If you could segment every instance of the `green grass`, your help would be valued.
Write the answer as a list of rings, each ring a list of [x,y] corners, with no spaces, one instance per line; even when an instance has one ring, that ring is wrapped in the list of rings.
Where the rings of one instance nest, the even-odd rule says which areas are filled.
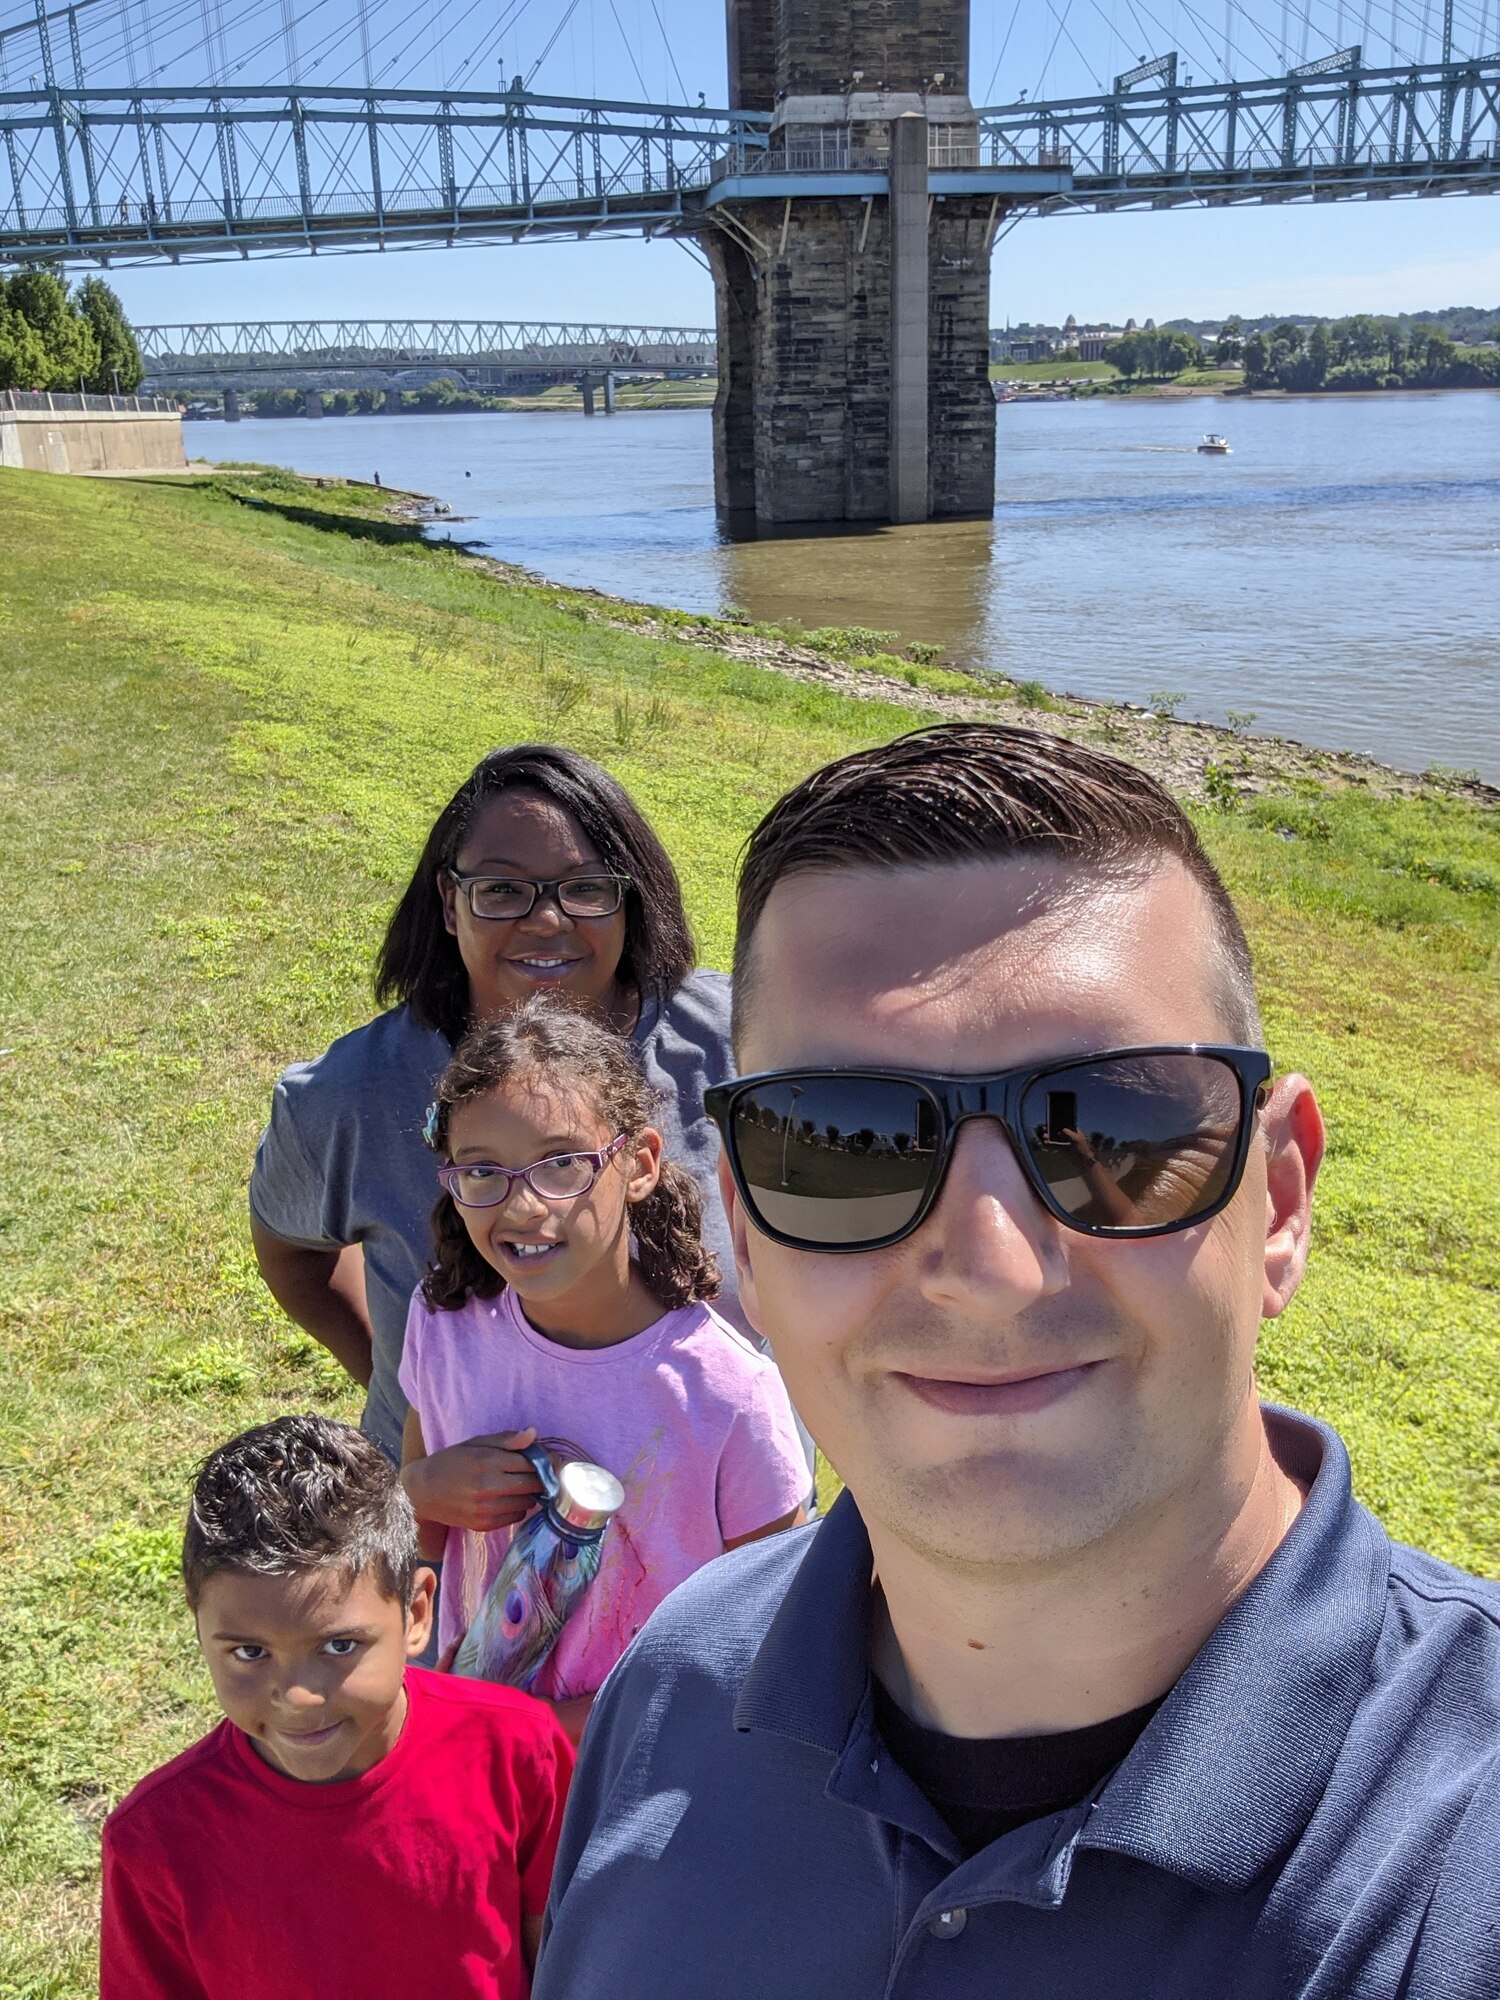
[[[991,362],[989,370],[991,380],[1018,383],[1071,383],[1099,385],[1088,393],[1098,393],[1104,388],[1121,395],[1153,395],[1168,390],[1192,390],[1219,393],[1243,383],[1242,369],[1196,368],[1164,382],[1159,379],[1126,379],[1109,360],[1082,362],[1075,359],[1031,363]]]
[[[530,735],[559,736],[607,762],[642,801],[681,864],[706,961],[727,963],[734,859],[747,830],[779,790],[819,761],[913,725],[916,714],[799,684],[705,649],[695,621],[613,630],[588,600],[554,587],[508,586],[360,517],[369,495],[226,475],[199,485],[87,481],[0,472],[0,639],[6,664],[0,758],[0,1368],[0,1545],[8,1588],[0,1636],[0,1997],[57,2000],[90,1992],[98,1824],[138,1775],[199,1734],[213,1712],[172,1576],[178,1525],[194,1460],[235,1428],[282,1409],[356,1407],[335,1368],[269,1304],[245,1238],[244,1185],[273,1075],[368,1015],[371,951],[433,815],[482,750]],[[1201,820],[1244,906],[1263,979],[1273,1049],[1317,1078],[1333,1136],[1308,1284],[1263,1346],[1265,1387],[1337,1421],[1352,1444],[1360,1490],[1398,1534],[1499,1576],[1500,1067],[1495,1029],[1500,835],[1495,816],[1438,789],[1409,802],[1307,786]]]
[[[1023,382],[1053,382],[1069,379],[1076,381],[1092,380],[1111,381],[1120,379],[1119,370],[1106,360],[1083,362],[1075,358],[1071,360],[1055,360],[1027,363],[1007,361],[990,363],[990,379]]]

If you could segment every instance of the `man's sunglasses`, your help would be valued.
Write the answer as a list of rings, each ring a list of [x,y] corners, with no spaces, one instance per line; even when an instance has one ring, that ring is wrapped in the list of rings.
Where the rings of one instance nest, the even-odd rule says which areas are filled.
[[[722,1134],[734,1183],[756,1229],[787,1247],[824,1252],[864,1252],[897,1243],[919,1227],[939,1195],[962,1123],[975,1117],[998,1120],[1032,1189],[1050,1213],[1068,1228],[1099,1237],[1148,1237],[1170,1233],[1210,1219],[1230,1201],[1242,1178],[1257,1111],[1265,1100],[1272,1064],[1264,1051],[1233,1046],[1171,1045],[1118,1050],[986,1075],[957,1076],[867,1069],[815,1068],[762,1073],[716,1085],[705,1093],[705,1106]]]

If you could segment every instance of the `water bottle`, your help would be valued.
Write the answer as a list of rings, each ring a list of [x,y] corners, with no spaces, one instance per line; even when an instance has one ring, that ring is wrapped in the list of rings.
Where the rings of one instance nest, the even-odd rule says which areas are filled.
[[[557,1469],[545,1448],[538,1443],[525,1450],[544,1484],[543,1506],[516,1531],[501,1567],[489,1587],[453,1662],[454,1673],[527,1689],[553,1649],[567,1619],[598,1572],[607,1525],[624,1502],[624,1488],[604,1467],[574,1460]]]

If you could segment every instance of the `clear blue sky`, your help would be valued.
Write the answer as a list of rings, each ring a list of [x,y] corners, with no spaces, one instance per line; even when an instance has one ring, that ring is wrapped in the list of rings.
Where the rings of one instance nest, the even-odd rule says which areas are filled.
[[[1082,321],[1293,312],[1416,311],[1460,304],[1500,307],[1500,196],[1384,203],[1075,217],[1024,221],[996,247],[991,323],[1027,319],[1059,324],[1071,311]],[[117,271],[110,277],[137,322],[363,316],[582,319],[708,326],[714,321],[711,285],[700,265],[675,243],[603,240],[585,244],[544,244]]]
[[[293,55],[284,34],[282,0],[88,0],[82,16],[88,82],[158,75],[171,83],[204,83],[218,66],[230,81],[360,82],[366,66],[375,82],[489,87],[520,69],[539,91],[569,95],[723,103],[725,91],[722,0],[498,0],[481,12],[465,0],[294,0]],[[1024,221],[996,250],[993,321],[1202,317],[1281,311],[1421,310],[1451,304],[1500,305],[1500,197],[1385,202]],[[676,244],[612,241],[120,270],[112,278],[136,321],[385,315],[535,318],[711,324],[711,286],[700,265]],[[1360,38],[1375,63],[1434,57],[1441,6],[1429,0],[1117,0],[972,0],[971,92],[978,103],[1091,93],[1141,56],[1178,48],[1186,77],[1266,76]],[[1453,0],[1459,53],[1500,46],[1500,0]],[[35,65],[18,41],[5,43],[13,80]],[[0,0],[0,27],[27,18],[30,0]],[[216,48],[205,44],[204,18],[224,23]]]

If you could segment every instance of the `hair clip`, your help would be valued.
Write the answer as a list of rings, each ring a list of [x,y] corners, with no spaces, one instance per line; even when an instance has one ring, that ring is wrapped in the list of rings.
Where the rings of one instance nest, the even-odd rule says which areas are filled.
[[[441,1151],[441,1105],[435,1099],[427,1108],[422,1128],[422,1137],[426,1145],[433,1151]]]

